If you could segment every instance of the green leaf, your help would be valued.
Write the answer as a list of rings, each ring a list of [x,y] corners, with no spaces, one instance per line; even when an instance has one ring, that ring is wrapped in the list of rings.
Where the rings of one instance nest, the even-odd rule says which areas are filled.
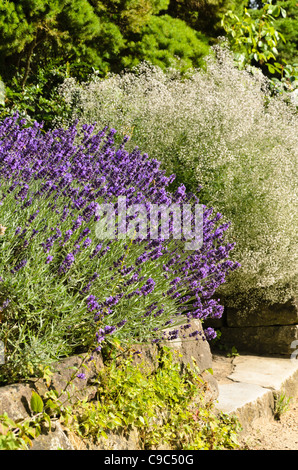
[[[282,8],[280,8],[280,11],[283,18],[286,18],[287,14],[286,15],[286,10]]]
[[[44,414],[44,418],[47,422],[49,426],[49,430],[51,430],[52,425],[50,417],[48,414]]]
[[[273,74],[275,73],[275,69],[271,64],[267,64],[269,72]]]
[[[105,439],[108,439],[108,437],[106,433],[104,433],[106,432],[102,430],[100,433]]]
[[[278,17],[280,14],[280,8],[277,4],[276,7],[275,5],[272,11],[272,15],[275,17]]]
[[[33,413],[39,413],[43,411],[43,401],[41,397],[34,391],[33,390],[30,403],[31,409]]]
[[[276,55],[278,55],[278,51],[274,46],[272,49],[272,53]]]

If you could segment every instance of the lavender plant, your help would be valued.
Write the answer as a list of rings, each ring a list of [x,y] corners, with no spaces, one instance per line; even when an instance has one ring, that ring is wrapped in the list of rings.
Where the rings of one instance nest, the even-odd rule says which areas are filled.
[[[147,64],[143,64],[132,72],[111,76],[103,81],[93,76],[91,81],[80,86],[68,79],[60,90],[73,110],[71,119],[77,118],[83,122],[97,121],[99,127],[108,123],[132,135],[129,145],[133,147],[136,143],[153,158],[157,158],[168,171],[177,174],[173,184],[185,184],[188,190],[195,191],[198,185],[202,186],[201,201],[222,213],[232,223],[228,240],[237,242],[230,258],[241,262],[241,267],[218,291],[231,298],[237,298],[243,292],[247,305],[254,301],[253,293],[259,292],[272,302],[286,300],[297,291],[297,182],[297,153],[298,145],[297,112],[295,107],[285,103],[282,98],[270,96],[268,82],[261,72],[251,68],[239,71],[233,64],[233,59],[227,47],[214,47],[215,57],[206,58],[206,71],[198,70],[183,77],[176,71],[164,72]]]
[[[76,125],[44,132],[40,123],[26,128],[26,122],[16,116],[4,120],[0,126],[0,213],[1,230],[0,245],[0,304],[1,308],[0,339],[4,343],[6,361],[0,370],[2,382],[38,373],[39,368],[63,357],[92,348],[97,351],[114,336],[123,343],[159,341],[163,338],[174,340],[179,335],[187,337],[187,329],[192,318],[221,317],[223,308],[215,296],[216,289],[225,281],[227,275],[239,266],[228,258],[234,244],[224,242],[229,223],[220,223],[221,215],[204,206],[203,223],[203,245],[198,251],[184,250],[183,239],[177,240],[173,238],[142,239],[137,231],[128,239],[98,239],[97,227],[102,217],[97,210],[99,204],[113,203],[117,214],[117,196],[125,196],[128,208],[137,203],[153,203],[167,207],[172,203],[199,203],[197,196],[187,193],[183,184],[172,194],[167,188],[175,176],[167,177],[157,161],[140,152],[137,148],[130,152],[124,149],[128,139],[124,138],[120,146],[114,144],[115,130],[106,128],[94,134],[94,126],[83,125],[79,130]],[[214,338],[214,332],[207,328],[202,339]],[[198,333],[190,339],[199,339]]]

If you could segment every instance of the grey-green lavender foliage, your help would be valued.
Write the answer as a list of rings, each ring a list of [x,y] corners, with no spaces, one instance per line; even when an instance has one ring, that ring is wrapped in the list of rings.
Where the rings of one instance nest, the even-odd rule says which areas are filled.
[[[178,183],[183,182],[191,191],[202,185],[201,197],[203,202],[213,206],[233,223],[229,236],[237,243],[232,257],[241,263],[242,268],[233,274],[223,288],[224,295],[231,296],[235,294],[251,292],[256,289],[272,301],[292,296],[297,284],[297,229],[297,169],[298,132],[296,108],[286,103],[279,97],[271,97],[266,79],[261,72],[253,69],[240,71],[234,67],[232,58],[227,48],[217,47],[215,57],[207,57],[207,71],[196,70],[183,77],[173,70],[166,72],[145,63],[133,71],[100,79],[93,75],[88,83],[79,86],[72,78],[66,81],[60,91],[72,108],[71,120],[77,118],[81,122],[96,122],[100,130],[106,124],[131,135],[130,146],[138,145],[140,150],[161,161],[169,173],[175,172]]]

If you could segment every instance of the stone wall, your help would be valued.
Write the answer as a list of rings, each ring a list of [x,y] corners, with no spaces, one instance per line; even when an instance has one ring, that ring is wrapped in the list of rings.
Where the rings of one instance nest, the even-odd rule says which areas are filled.
[[[10,418],[15,421],[30,418],[30,402],[33,390],[42,396],[49,389],[54,389],[61,393],[66,389],[60,400],[67,404],[74,398],[91,400],[95,398],[97,388],[94,384],[94,380],[103,365],[103,360],[101,354],[97,353],[87,369],[83,368],[77,372],[83,372],[87,377],[83,380],[76,378],[72,381],[72,387],[67,386],[72,376],[82,362],[82,356],[75,356],[67,358],[56,365],[55,372],[47,384],[41,379],[33,379],[26,383],[13,384],[0,387],[0,415],[6,412]],[[178,352],[177,359],[181,364],[181,370],[188,364],[192,365],[192,358],[194,358],[207,387],[205,400],[214,401],[218,396],[218,385],[216,379],[206,370],[212,368],[212,356],[208,341],[199,340],[179,341],[163,343],[167,346]],[[50,431],[45,427],[40,434],[33,442],[32,450],[55,450],[59,448],[65,450],[78,449],[73,446],[75,437],[70,435],[57,420]],[[118,435],[110,433],[107,439],[102,439],[96,450],[110,449],[115,450],[138,450],[138,440],[136,431],[133,427],[129,435]],[[158,345],[148,345],[144,346],[136,345],[136,350],[140,351],[140,355],[136,355],[134,359],[136,363],[144,361],[154,369],[157,365]],[[188,331],[190,333],[195,330],[202,330],[201,321],[193,321],[192,326]]]

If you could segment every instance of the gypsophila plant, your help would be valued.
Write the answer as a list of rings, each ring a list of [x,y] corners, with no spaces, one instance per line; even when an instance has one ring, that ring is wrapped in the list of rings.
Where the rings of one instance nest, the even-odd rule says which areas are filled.
[[[137,202],[146,205],[154,203],[164,209],[173,203],[199,204],[196,196],[187,193],[183,184],[172,194],[166,189],[175,176],[166,177],[158,161],[135,149],[130,154],[124,147],[127,137],[118,148],[114,144],[115,129],[106,129],[94,134],[94,127],[85,125],[79,131],[75,125],[65,129],[58,129],[44,133],[39,123],[24,128],[25,122],[16,116],[5,120],[0,126],[0,215],[1,225],[0,248],[0,300],[1,312],[0,337],[5,349],[5,364],[0,368],[1,380],[8,381],[38,373],[40,365],[48,365],[59,358],[88,349],[96,341],[95,351],[112,336],[121,340],[123,344],[135,341],[158,341],[163,338],[174,339],[180,334],[186,335],[191,318],[221,317],[223,309],[215,295],[215,291],[225,280],[227,275],[238,267],[238,263],[228,260],[233,243],[225,243],[225,233],[230,223],[220,223],[221,215],[204,206],[202,248],[195,250],[184,250],[185,239],[164,238],[162,233],[154,239],[140,236],[138,225],[126,239],[99,237],[97,230],[99,222],[104,220],[104,214],[99,214],[98,207],[105,202],[118,210],[117,196],[125,196],[128,213],[127,228],[139,213],[133,210]],[[202,339],[212,338],[215,332],[207,328]],[[170,224],[169,230],[173,234],[174,224]]]
[[[276,287],[279,288],[278,299],[291,297],[293,284],[297,278],[297,197],[297,160],[298,138],[297,115],[294,107],[285,103],[283,99],[271,96],[267,80],[260,71],[248,69],[240,71],[233,65],[233,56],[225,45],[214,48],[216,58],[207,58],[207,71],[198,70],[187,78],[174,71],[163,72],[157,68],[144,63],[133,72],[120,75],[112,75],[105,80],[95,78],[81,86],[68,79],[60,91],[73,109],[73,117],[83,122],[97,121],[99,128],[108,123],[131,135],[131,149],[137,143],[143,151],[160,160],[169,173],[173,172],[177,175],[174,184],[184,183],[188,190],[196,191],[197,186],[201,184],[200,200],[214,207],[233,223],[229,232],[230,240],[237,243],[232,255],[242,266],[224,285],[225,295],[236,295],[256,289],[261,290],[271,301],[276,301]]]

